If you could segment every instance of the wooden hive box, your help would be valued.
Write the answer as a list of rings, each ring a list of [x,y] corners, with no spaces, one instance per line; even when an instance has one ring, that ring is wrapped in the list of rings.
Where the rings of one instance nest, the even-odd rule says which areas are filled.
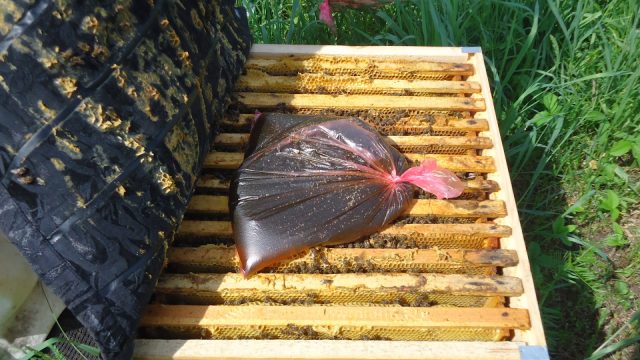
[[[546,359],[545,340],[530,269],[482,54],[477,48],[299,46],[255,45],[243,76],[236,86],[236,108],[223,122],[213,150],[205,160],[205,169],[176,240],[168,253],[168,265],[157,286],[156,295],[142,320],[135,355],[139,359],[195,359],[214,358],[237,359],[382,359]],[[319,248],[244,281],[238,272],[227,205],[228,178],[241,163],[254,111],[276,111],[356,115],[372,125],[413,162],[434,157],[441,166],[451,169],[464,179],[467,188],[459,200],[437,200],[417,192],[415,203],[405,216],[377,234],[349,246]]]

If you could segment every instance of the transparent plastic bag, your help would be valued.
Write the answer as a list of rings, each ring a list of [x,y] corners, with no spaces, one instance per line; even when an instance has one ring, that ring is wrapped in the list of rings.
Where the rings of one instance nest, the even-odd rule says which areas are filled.
[[[416,185],[440,198],[458,197],[462,192],[463,184],[451,171],[439,168],[434,160],[427,160],[419,166],[410,168],[405,158],[368,125],[356,118],[344,118],[274,114],[261,114],[255,121],[246,158],[234,179],[230,206],[233,213],[234,236],[243,274],[248,276],[266,267],[318,245],[330,245],[351,242],[377,231],[399,216],[411,203]]]

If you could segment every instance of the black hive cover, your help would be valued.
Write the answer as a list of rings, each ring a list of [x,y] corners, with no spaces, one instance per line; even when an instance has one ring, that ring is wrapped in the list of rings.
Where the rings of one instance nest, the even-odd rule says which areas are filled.
[[[28,260],[45,284],[55,291],[98,342],[104,358],[130,358],[141,310],[149,300],[162,266],[166,250],[183,215],[195,182],[235,81],[241,71],[250,47],[250,37],[245,15],[234,7],[234,1],[71,1],[27,1],[8,0],[0,11],[0,232],[10,239]]]

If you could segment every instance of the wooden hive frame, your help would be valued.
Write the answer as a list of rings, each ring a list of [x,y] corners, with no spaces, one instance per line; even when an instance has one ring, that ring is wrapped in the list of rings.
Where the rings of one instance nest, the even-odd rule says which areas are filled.
[[[213,151],[205,160],[205,173],[197,182],[197,191],[188,208],[188,215],[180,228],[176,245],[169,250],[167,271],[159,281],[155,299],[141,322],[140,338],[136,342],[135,358],[144,359],[387,359],[547,359],[545,339],[526,250],[483,59],[479,48],[414,47],[367,47],[254,45],[246,72],[235,87],[241,114],[224,120]],[[362,246],[316,249],[244,281],[237,273],[237,261],[232,245],[206,239],[231,239],[232,233],[227,204],[228,181],[215,174],[236,169],[243,160],[242,148],[248,141],[246,130],[255,108],[261,111],[280,110],[308,113],[339,109],[353,113],[402,109],[397,125],[387,122],[379,126],[387,141],[415,162],[434,157],[440,165],[456,172],[477,175],[466,178],[464,199],[440,200],[419,197],[405,215],[411,218],[435,217],[454,220],[398,223],[383,230]],[[411,240],[409,244],[380,248],[375,237]],[[389,297],[402,302],[402,306],[383,305]],[[313,265],[325,269],[317,273],[307,273]],[[390,126],[401,127],[401,134],[386,130]],[[421,298],[426,296],[435,306],[425,306]],[[428,118],[428,122],[410,120],[416,117]],[[484,341],[472,341],[479,335]]]

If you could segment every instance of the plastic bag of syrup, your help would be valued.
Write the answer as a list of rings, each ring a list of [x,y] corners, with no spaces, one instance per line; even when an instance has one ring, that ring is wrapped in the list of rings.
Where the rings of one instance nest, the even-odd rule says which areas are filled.
[[[263,114],[256,119],[244,161],[237,173],[232,185],[230,205],[233,216],[234,236],[243,274],[248,276],[264,268],[318,245],[332,245],[351,242],[379,230],[403,213],[411,205],[416,185],[440,198],[458,197],[462,192],[463,184],[451,171],[439,168],[434,160],[427,160],[417,167],[410,167],[406,159],[370,126],[355,118],[346,118],[273,114]]]

